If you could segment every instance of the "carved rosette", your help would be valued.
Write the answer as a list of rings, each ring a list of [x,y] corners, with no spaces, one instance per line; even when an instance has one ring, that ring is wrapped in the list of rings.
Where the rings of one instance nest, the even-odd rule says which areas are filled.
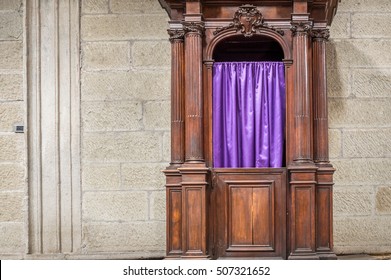
[[[319,29],[315,30],[312,30],[310,33],[310,34],[313,39],[313,40],[324,41],[328,41],[329,37],[330,37],[330,33],[328,29]]]
[[[205,26],[204,22],[183,22],[184,35],[185,34],[192,33],[199,36],[203,36],[203,35],[205,31]]]
[[[183,29],[169,29],[167,30],[170,37],[169,39],[171,43],[175,42],[176,41],[183,41],[184,39],[184,35],[185,33]]]
[[[212,34],[217,35],[223,31],[227,30],[232,29],[236,30],[236,32],[240,31],[245,37],[250,37],[257,33],[258,29],[265,28],[270,29],[280,34],[280,35],[284,35],[284,31],[270,26],[265,23],[263,16],[256,7],[257,6],[247,4],[239,7],[238,11],[236,11],[233,19],[233,23],[232,23],[227,26],[219,28]]]
[[[292,34],[293,36],[302,35],[308,35],[311,33],[313,25],[312,22],[308,21],[302,21],[300,22],[291,22],[291,28]]]

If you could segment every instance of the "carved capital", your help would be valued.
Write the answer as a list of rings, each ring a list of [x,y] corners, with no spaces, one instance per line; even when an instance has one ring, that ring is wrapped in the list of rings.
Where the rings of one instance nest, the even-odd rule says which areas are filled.
[[[202,22],[188,22],[184,21],[183,24],[184,33],[186,34],[190,33],[194,33],[200,36],[204,36],[203,35],[205,31],[205,24]]]
[[[314,40],[323,41],[327,41],[329,39],[330,35],[330,33],[328,29],[316,29],[312,30],[311,30],[310,34],[313,39]]]
[[[170,37],[169,39],[172,44],[175,41],[183,41],[184,39],[184,35],[185,33],[183,29],[169,29],[167,30]]]
[[[303,35],[309,35],[312,29],[313,25],[313,23],[309,21],[306,21],[294,22],[292,20],[291,25],[292,36]]]
[[[254,35],[259,29],[264,28],[270,29],[275,31],[281,35],[284,35],[284,31],[267,25],[264,21],[263,15],[259,11],[254,5],[247,4],[239,7],[239,8],[234,15],[233,22],[227,26],[219,28],[212,34],[217,35],[225,30],[233,29],[237,32],[239,31],[246,37],[250,37]]]

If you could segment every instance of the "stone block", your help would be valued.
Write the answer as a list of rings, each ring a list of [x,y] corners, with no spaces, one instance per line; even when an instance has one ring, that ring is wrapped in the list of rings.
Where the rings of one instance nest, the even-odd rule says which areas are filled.
[[[82,0],[82,13],[85,14],[93,14],[108,13],[109,11],[109,0]]]
[[[352,15],[352,38],[391,38],[391,20],[390,13],[373,14],[365,13],[357,13]]]
[[[129,188],[141,190],[141,189],[150,190],[164,189],[165,179],[164,174],[161,172],[168,166],[164,163],[136,163],[138,164],[130,163],[125,163],[121,165],[122,183],[122,188]]]
[[[387,127],[388,127],[391,119],[391,99],[342,99],[338,98],[338,99],[329,98],[328,102],[329,114],[329,126],[332,128],[336,128],[340,127],[347,128],[351,127],[358,128]]]
[[[12,134],[10,135],[0,135],[0,162],[3,161],[22,161],[24,158],[25,148],[24,135],[22,134]]]
[[[83,231],[85,251],[88,253],[93,252],[126,252],[133,251],[161,251],[163,257],[165,248],[165,222],[153,221],[155,222],[114,223],[88,223],[84,224]]]
[[[332,158],[337,158],[341,156],[342,146],[341,142],[342,144],[341,138],[342,140],[341,134],[341,130],[331,129],[329,131],[328,137],[329,135],[329,157]]]
[[[361,1],[353,0],[345,0],[340,3],[339,2],[338,11],[339,12],[390,12],[391,8],[389,0],[359,0]]]
[[[330,28],[330,32],[331,38],[350,38],[351,34],[351,24],[350,13],[337,13],[333,20],[333,22]]]
[[[170,70],[166,71],[158,71],[116,72],[82,73],[82,100],[154,100],[170,100]]]
[[[377,159],[365,158],[363,159],[334,159],[332,162],[335,168],[337,169],[334,175],[334,182],[338,185],[365,185],[388,184],[391,180],[391,158],[381,158]]]
[[[81,38],[86,41],[97,40],[122,40],[145,39],[168,39],[167,31],[168,23],[168,16],[165,14],[151,16],[139,15],[112,14],[108,15],[87,15],[82,17],[81,22]]]
[[[0,40],[21,40],[22,38],[23,33],[22,26],[23,19],[22,14],[21,14],[17,12],[9,12],[5,13],[1,13],[0,16]]]
[[[82,140],[82,145],[83,157],[85,161],[104,162],[147,162],[160,161],[162,154],[162,137],[160,133],[148,132],[117,132],[113,133],[91,133],[85,134]]]
[[[24,194],[20,192],[1,192],[0,195],[0,222],[23,222],[24,220]]]
[[[110,70],[108,69],[125,70],[130,69],[130,42],[95,42],[93,43],[86,43],[82,45],[82,60],[83,70]]]
[[[154,13],[164,13],[164,11],[160,5],[158,1],[152,0],[130,0],[132,1],[126,0],[111,0],[110,3],[111,12],[114,13],[143,13],[147,14]]]
[[[147,192],[139,192],[118,191],[114,192],[84,192],[83,197],[83,221],[115,222],[136,221],[143,220],[147,220],[149,211],[148,206],[148,199]]]
[[[82,184],[83,190],[116,190],[120,189],[120,164],[84,164],[82,170]]]
[[[375,67],[391,67],[391,56],[383,55],[378,54],[385,54],[389,52],[390,40],[385,39],[379,40],[355,39],[357,40],[342,40],[336,39],[332,41],[335,46],[334,58],[334,63],[336,68],[363,67],[368,67],[368,65]]]
[[[341,245],[363,246],[374,245],[380,246],[383,245],[389,245],[391,242],[391,217],[373,217],[370,216],[366,217],[336,217],[334,220],[334,242],[336,246]]]
[[[380,187],[377,189],[376,196],[376,209],[377,213],[384,214],[391,214],[391,187],[387,186],[389,187]]]
[[[162,101],[160,102],[148,102],[144,104],[144,126],[146,130],[170,130],[171,120],[170,101]]]
[[[391,87],[391,69],[381,69],[377,68],[375,69],[357,69],[353,71],[352,86],[352,91],[356,97],[366,97],[370,98],[379,97],[390,97]]]
[[[82,115],[83,131],[125,131],[140,130],[142,127],[142,106],[141,102],[125,101],[107,101],[103,102],[82,102]]]
[[[0,10],[19,10],[22,6],[22,0],[1,0],[0,3]]]
[[[165,221],[166,219],[166,193],[163,191],[159,192],[152,192],[152,193],[150,197],[150,208],[151,206],[150,213],[151,213],[150,218],[152,220],[158,220]]]
[[[362,158],[369,157],[367,158],[376,157],[391,157],[391,129],[390,128],[386,129],[345,130],[343,134],[343,157],[358,157]]]
[[[351,74],[349,69],[343,69],[339,68],[341,69],[328,69],[327,74],[327,88],[328,96],[331,97],[347,97],[350,95],[351,81]]]
[[[9,101],[22,100],[23,79],[22,75],[18,74],[0,74],[0,101],[2,100]]]
[[[163,161],[167,162],[168,164],[171,160],[171,132],[165,132],[163,136]]]
[[[14,124],[19,123],[23,123],[24,115],[23,102],[3,102],[5,103],[0,103],[0,131],[5,132],[9,132],[13,131],[13,128]]]
[[[373,198],[374,192],[372,186],[366,187],[359,186],[357,187],[334,187],[333,192],[333,204],[334,216],[357,216],[362,215],[367,216],[372,214],[373,204]]]
[[[23,166],[18,164],[0,164],[0,191],[9,191],[22,190],[22,189],[25,185],[25,170]]]
[[[0,254],[12,254],[25,253],[26,248],[27,236],[25,232],[25,227],[24,223],[0,223]]]
[[[20,70],[22,69],[23,59],[23,46],[22,42],[16,41],[0,41],[0,53],[1,57],[0,64],[0,69],[9,70]]]
[[[169,41],[140,41],[134,43],[132,49],[132,54],[133,66],[138,67],[170,67],[171,58],[171,49]]]

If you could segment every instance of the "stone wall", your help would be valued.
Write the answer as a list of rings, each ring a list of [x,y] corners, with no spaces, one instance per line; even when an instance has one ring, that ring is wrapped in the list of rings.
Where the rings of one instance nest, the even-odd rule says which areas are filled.
[[[80,52],[81,120],[81,168],[76,172],[81,174],[81,205],[72,205],[76,221],[81,210],[81,244],[76,237],[72,258],[163,257],[165,248],[165,200],[164,177],[161,172],[168,164],[170,152],[170,46],[166,30],[168,18],[156,0],[80,0],[81,6]],[[336,166],[334,201],[334,239],[336,253],[374,253],[391,252],[391,132],[391,58],[389,51],[391,40],[391,8],[388,0],[342,0],[331,30],[331,39],[328,45],[328,81],[330,124],[330,152],[332,163]],[[28,196],[27,179],[26,157],[27,151],[27,134],[13,133],[14,124],[27,124],[26,72],[27,48],[25,42],[25,0],[0,0],[0,237],[0,257],[39,258],[26,255],[36,242],[27,228],[40,229],[31,212],[30,221],[27,214],[28,201],[35,202]],[[40,258],[65,258],[65,253],[60,253]],[[45,188],[58,188],[49,184]]]
[[[23,254],[26,250],[27,239],[26,190],[26,147],[25,134],[21,133],[14,133],[14,124],[25,124],[25,100],[23,88],[23,38],[24,7],[21,0],[2,0],[0,3],[0,237],[0,254]]]
[[[376,253],[391,252],[391,108],[391,56],[389,52],[391,44],[391,8],[389,0],[342,0],[331,29],[331,41],[328,46],[328,82],[331,144],[330,149],[332,162],[337,169],[335,176],[334,203],[334,234],[335,252],[340,253]]]
[[[81,74],[82,162],[82,189],[83,253],[135,253],[135,256],[144,257],[163,256],[165,249],[165,199],[164,176],[161,171],[167,166],[170,158],[170,46],[167,33],[168,17],[157,1],[133,0],[82,0],[81,37],[82,70]]]

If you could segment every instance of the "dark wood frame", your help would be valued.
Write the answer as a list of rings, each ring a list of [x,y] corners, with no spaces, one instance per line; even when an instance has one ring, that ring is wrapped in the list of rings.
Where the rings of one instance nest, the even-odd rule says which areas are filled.
[[[328,124],[326,78],[326,54],[325,45],[329,35],[328,27],[331,23],[337,7],[337,0],[304,1],[300,0],[252,1],[250,6],[243,1],[186,0],[159,0],[170,16],[170,39],[172,47],[172,109],[171,164],[165,171],[167,195],[167,258],[273,257],[296,259],[334,259],[332,233],[332,190],[334,169],[328,158]],[[278,179],[286,208],[287,219],[272,220],[279,232],[274,237],[284,243],[271,253],[253,246],[244,247],[237,252],[232,254],[224,232],[229,228],[228,222],[222,224],[215,214],[230,211],[221,202],[226,189],[220,187],[227,183],[220,179],[241,181],[248,190],[263,180],[259,174],[270,174],[277,171],[270,169],[235,170],[213,169],[212,154],[212,77],[213,53],[217,45],[226,39],[238,35],[245,37],[262,36],[276,40],[283,50],[286,73],[286,169],[282,171],[285,183]]]

